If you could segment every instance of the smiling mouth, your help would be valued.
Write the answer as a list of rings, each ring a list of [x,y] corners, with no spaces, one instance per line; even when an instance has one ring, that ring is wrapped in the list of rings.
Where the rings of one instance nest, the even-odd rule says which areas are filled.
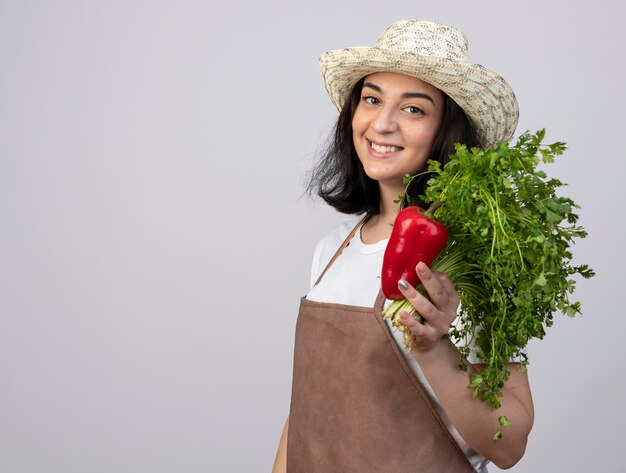
[[[395,153],[402,150],[404,148],[400,147],[391,145],[379,145],[375,143],[368,139],[367,140],[367,141],[369,145],[372,150],[378,153],[385,154],[390,154]]]

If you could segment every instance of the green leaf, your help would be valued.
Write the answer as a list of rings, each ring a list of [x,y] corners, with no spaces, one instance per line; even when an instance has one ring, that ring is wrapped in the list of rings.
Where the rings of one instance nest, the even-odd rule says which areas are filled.
[[[482,385],[484,381],[482,375],[476,372],[471,375],[471,381],[469,385],[467,386],[470,388],[476,388]]]
[[[503,427],[501,428],[506,428],[510,426],[510,423],[507,417],[503,415],[502,415],[498,417],[499,424]]]
[[[544,286],[547,284],[547,280],[545,276],[544,272],[541,272],[538,277],[534,280],[533,284],[537,286],[543,287]]]

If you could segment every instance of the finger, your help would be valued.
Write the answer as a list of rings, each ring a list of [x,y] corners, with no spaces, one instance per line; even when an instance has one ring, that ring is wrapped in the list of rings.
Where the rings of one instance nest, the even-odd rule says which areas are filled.
[[[433,273],[439,281],[443,288],[449,296],[452,302],[455,307],[460,303],[460,299],[458,293],[451,280],[446,274],[441,272],[433,271]]]
[[[448,276],[444,273],[436,271],[431,270],[436,279],[437,279],[445,291],[448,293],[456,292],[452,283],[452,282]]]
[[[404,296],[424,319],[427,322],[432,321],[436,316],[439,311],[432,303],[405,280],[402,279],[398,281],[398,287]]]
[[[415,335],[417,339],[435,339],[434,331],[433,327],[427,324],[423,321],[417,320],[407,311],[401,311],[399,315],[401,322]]]
[[[406,310],[402,310],[399,314],[400,319],[407,328],[411,329],[419,325],[423,326],[425,323],[424,319],[418,314],[414,313],[412,314]]]
[[[416,272],[428,294],[432,302],[439,308],[443,308],[447,306],[449,302],[449,294],[438,277],[430,269],[425,263],[421,262],[416,265]]]

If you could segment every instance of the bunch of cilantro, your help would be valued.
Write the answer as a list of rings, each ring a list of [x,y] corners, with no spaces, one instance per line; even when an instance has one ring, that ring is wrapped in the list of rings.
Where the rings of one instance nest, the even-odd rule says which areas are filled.
[[[444,168],[437,161],[430,161],[427,171],[431,176],[423,198],[425,202],[444,203],[435,213],[435,218],[448,228],[449,243],[431,267],[448,274],[459,293],[461,305],[458,323],[452,327],[449,335],[466,358],[469,354],[472,340],[485,364],[484,370],[473,372],[469,386],[473,396],[489,402],[493,409],[500,407],[501,390],[509,375],[507,365],[512,359],[520,360],[521,367],[525,372],[528,361],[524,348],[532,338],[542,339],[556,312],[571,316],[580,312],[580,303],[569,299],[575,288],[575,275],[590,278],[594,273],[587,265],[573,266],[570,247],[576,238],[584,238],[587,232],[577,224],[578,217],[573,211],[579,207],[570,199],[556,195],[563,182],[549,177],[537,166],[550,163],[566,149],[562,141],[543,146],[544,129],[534,134],[524,133],[513,147],[503,141],[487,149],[471,148],[456,144],[456,151]],[[393,302],[385,311],[385,317],[390,317],[396,326],[401,326],[397,316],[402,309],[415,311],[406,300]],[[409,348],[411,337],[405,330],[405,342]],[[502,428],[509,424],[504,415],[500,420]],[[415,176],[405,176],[407,186]],[[466,370],[467,366],[462,361],[460,368]],[[493,440],[502,436],[499,430]]]

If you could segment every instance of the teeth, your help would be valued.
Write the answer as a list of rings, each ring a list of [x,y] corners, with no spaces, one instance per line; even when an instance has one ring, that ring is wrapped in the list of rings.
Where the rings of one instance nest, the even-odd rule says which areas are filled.
[[[376,144],[370,141],[372,149],[378,152],[383,153],[390,153],[398,151],[402,148],[394,146],[381,146]]]

